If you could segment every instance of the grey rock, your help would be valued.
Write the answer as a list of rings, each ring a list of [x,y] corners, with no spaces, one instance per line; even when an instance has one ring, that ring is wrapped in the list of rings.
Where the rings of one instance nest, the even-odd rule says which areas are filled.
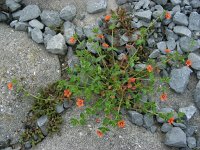
[[[183,93],[185,90],[189,82],[190,74],[193,72],[189,67],[185,66],[179,69],[174,69],[171,71],[171,75],[170,82],[169,84],[172,89],[176,91],[175,92],[179,93]]]
[[[50,34],[43,34],[44,38],[43,37],[45,48],[47,46],[47,42],[54,36]]]
[[[165,51],[167,47],[166,42],[162,41],[162,42],[157,43],[157,47],[163,54],[164,52]]]
[[[198,129],[198,126],[187,126],[187,128],[185,132],[187,137],[193,136],[195,134],[193,133],[197,133]]]
[[[48,121],[48,119],[47,115],[45,115],[41,116],[41,117],[37,119],[37,125],[40,127],[44,126]]]
[[[58,113],[62,113],[64,110],[63,104],[57,104],[56,107],[56,112]]]
[[[72,107],[73,101],[65,100],[63,105],[65,109],[68,109]]]
[[[142,125],[146,128],[149,128],[153,126],[154,124],[154,120],[153,116],[148,115],[150,114],[145,114],[143,120],[144,120],[144,124]]]
[[[181,8],[180,5],[176,5],[175,8],[174,6],[172,10],[173,14],[174,14],[178,12],[181,12]]]
[[[56,32],[48,27],[45,27],[44,35],[45,34],[49,34],[53,36],[56,35]]]
[[[190,4],[189,0],[183,0],[183,5],[190,5]]]
[[[8,20],[8,16],[5,14],[1,12],[0,13],[0,22],[6,22]]]
[[[75,17],[77,12],[76,7],[77,6],[70,4],[72,5],[68,5],[63,8],[60,13],[60,18],[66,21],[72,21]]]
[[[94,28],[96,27],[98,27],[94,24],[90,25],[87,25],[83,27],[83,30],[86,37],[91,37],[95,38],[96,37],[94,32],[93,31]],[[98,34],[99,34],[103,33],[99,30]],[[108,40],[109,40],[109,39],[108,38]]]
[[[155,3],[163,6],[167,4],[167,0],[153,0]]]
[[[186,15],[182,13],[178,12],[174,15],[173,20],[173,22],[178,25],[180,25],[187,26],[188,24],[188,19]]]
[[[196,12],[192,12],[189,17],[189,29],[193,31],[199,31],[200,29],[200,14],[199,14]]]
[[[13,0],[6,0],[6,5],[10,10],[12,12],[19,10],[21,7],[21,5]]]
[[[174,121],[173,126],[178,127],[180,127],[182,129],[186,129],[186,126],[182,123],[175,123]]]
[[[72,47],[68,47],[67,59],[68,59],[67,63],[69,67],[69,68],[74,69],[75,66],[78,65],[79,65],[79,61],[78,57],[74,55]],[[64,107],[67,108],[67,103],[69,106],[72,105],[72,101],[71,101],[67,100],[69,101],[64,102]]]
[[[169,1],[173,4],[171,5],[177,5],[181,4],[181,0],[171,0]]]
[[[186,135],[183,131],[183,130],[178,127],[174,127],[168,132],[167,133],[165,138],[165,142],[164,143],[169,146],[177,147],[181,148],[179,147],[185,147],[187,146],[186,139]]]
[[[145,0],[140,0],[140,1],[136,3],[135,8],[134,6],[135,10],[141,9],[140,8],[145,4]]]
[[[151,38],[148,38],[147,41],[149,47],[153,48],[156,44],[155,40],[152,36]]]
[[[200,148],[200,137],[198,137],[197,142],[197,148]]]
[[[200,70],[200,56],[194,53],[190,53],[188,56],[188,59],[192,61],[192,63],[191,67],[196,70]]]
[[[15,28],[15,26],[18,22],[18,20],[14,20],[10,23],[10,27]]]
[[[196,112],[197,110],[195,106],[191,105],[191,106],[180,108],[179,107],[179,112],[185,113],[187,120],[190,120]]]
[[[179,41],[176,42],[177,47],[177,51],[179,54],[183,54],[183,51],[181,50]]]
[[[48,130],[46,126],[46,125],[42,126],[40,128],[42,132],[43,135],[46,136],[48,135]]]
[[[200,79],[200,71],[197,71],[197,78]]]
[[[140,19],[148,22],[151,21],[152,12],[149,10],[145,10],[147,11],[137,12],[136,11],[135,16]]]
[[[200,81],[199,81],[194,92],[194,102],[195,102],[197,107],[200,109]]]
[[[177,116],[177,113],[171,108],[160,108],[162,109],[158,110],[158,112],[164,114],[173,113],[173,116],[176,120]],[[163,123],[166,121],[162,118],[157,116],[157,118],[156,116],[157,122],[162,123]]]
[[[175,24],[176,23],[172,22],[168,25],[168,28],[172,30],[175,26]]]
[[[39,21],[36,19],[34,19],[30,21],[29,24],[31,27],[40,29],[41,31],[44,27],[44,24],[43,24]]]
[[[166,28],[165,32],[166,34],[167,40],[177,40],[178,39],[178,35],[176,34],[171,30]]]
[[[20,31],[27,31],[28,25],[27,23],[23,22],[17,22],[15,25],[15,30]]]
[[[31,141],[27,141],[24,145],[25,149],[30,149],[32,146],[30,142]]]
[[[27,6],[23,9],[19,19],[19,21],[23,21],[22,22],[31,20],[36,18],[40,16],[41,12],[40,8],[36,5],[29,5]]]
[[[141,64],[137,64],[134,66],[137,71],[140,71],[145,70],[147,65],[145,64],[139,63]]]
[[[174,39],[172,39],[166,42],[166,44],[168,49],[173,50],[176,48],[176,43]]]
[[[29,38],[31,38],[31,32],[33,28],[29,27],[28,28],[28,33],[27,33]]]
[[[182,50],[182,51],[187,52],[192,52],[200,48],[200,43],[199,45],[198,41],[188,37],[182,37],[181,39],[180,37],[179,43],[180,41],[180,46]]]
[[[86,44],[87,50],[94,54],[96,54],[97,53],[94,46],[95,43],[93,41],[92,43],[88,42]]]
[[[134,124],[139,125],[137,126],[142,126],[143,124],[143,115],[135,111],[128,111],[128,116],[130,121]]]
[[[18,10],[20,11],[17,11],[13,13],[12,14],[13,19],[19,20],[18,19],[20,18],[22,11],[23,10]]]
[[[74,36],[75,32],[75,28],[74,24],[68,21],[67,20],[64,24],[64,33],[65,39],[68,44],[70,44],[69,41],[70,38]]]
[[[40,17],[42,21],[42,23],[43,23],[47,26],[53,28],[61,26],[62,22],[62,20],[61,20],[58,12],[57,11],[43,10],[43,11],[40,15]]]
[[[153,125],[153,126],[150,127],[150,129],[151,133],[155,133],[157,129],[157,127]]]
[[[87,8],[87,12],[92,14],[97,13],[99,13],[105,11],[107,7],[107,0],[89,0],[86,5],[88,6],[86,6]]]
[[[158,49],[154,50],[149,56],[149,58],[154,58],[152,59],[157,58],[160,54],[160,50]]]
[[[116,2],[118,5],[122,5],[128,2],[128,0],[116,0]]]
[[[168,123],[164,123],[161,128],[161,131],[165,133],[166,133],[172,129],[172,125],[171,125]]]
[[[83,39],[85,35],[84,36],[83,28],[78,26],[76,26],[75,31],[79,38],[82,39]]]
[[[187,144],[189,148],[195,148],[196,146],[196,139],[193,137],[188,137],[187,140]]]
[[[175,26],[173,31],[177,34],[182,36],[186,36],[191,37],[191,32],[187,27],[183,26]]]
[[[39,44],[39,43],[43,43],[43,35],[40,29],[36,28],[35,28],[31,30],[31,37],[33,40],[34,41]]]
[[[192,0],[190,3],[190,5],[194,8],[199,8],[200,6],[200,0]]]
[[[50,53],[56,54],[65,55],[67,51],[67,45],[65,43],[65,39],[63,35],[59,33],[59,34],[56,35],[51,38],[47,43],[47,48],[46,46],[47,51],[52,52]]]

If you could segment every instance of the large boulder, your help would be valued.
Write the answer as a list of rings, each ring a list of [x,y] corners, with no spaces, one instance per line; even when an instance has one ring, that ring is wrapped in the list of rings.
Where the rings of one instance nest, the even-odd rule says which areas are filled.
[[[29,90],[33,95],[37,91],[39,87],[43,87],[60,79],[60,66],[58,56],[47,53],[45,49],[41,47],[32,40],[28,38],[27,33],[16,31],[15,32],[10,28],[6,25],[0,24],[0,47],[1,45],[0,54],[1,52],[0,59],[0,92],[1,90],[0,97],[0,143],[6,147],[7,139],[12,139],[11,143],[15,143],[19,137],[20,132],[22,128],[22,121],[24,121],[26,115],[30,109],[32,100],[29,98],[25,98],[17,97],[15,92],[15,85],[11,91],[7,89],[7,83],[13,81],[11,80],[15,78],[25,85],[27,90]],[[1,145],[0,149],[2,149]]]

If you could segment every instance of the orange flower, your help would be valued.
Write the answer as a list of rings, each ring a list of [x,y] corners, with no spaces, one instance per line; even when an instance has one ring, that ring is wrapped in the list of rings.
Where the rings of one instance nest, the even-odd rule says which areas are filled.
[[[65,89],[67,90],[64,90],[64,97],[65,97],[69,98],[71,95],[72,94],[69,89]]]
[[[136,80],[136,78],[132,77],[130,79],[129,77],[128,83],[134,83]]]
[[[171,15],[170,12],[166,12],[165,17],[167,19],[171,19]]]
[[[71,44],[75,44],[76,43],[76,39],[73,37],[72,36],[69,40],[70,45]]]
[[[169,49],[165,49],[166,54],[167,53],[170,53],[172,51]]]
[[[131,89],[132,88],[132,84],[128,83],[127,86],[128,89]]]
[[[104,35],[102,34],[98,34],[97,37],[101,39],[104,39]]]
[[[79,98],[78,98],[76,102],[76,104],[79,108],[80,107],[84,106],[84,100]]]
[[[105,48],[109,48],[109,45],[107,43],[103,43],[102,46]]]
[[[169,125],[170,124],[174,123],[174,117],[171,117],[168,121]]]
[[[100,123],[100,119],[98,118],[97,117],[95,121],[97,122],[95,123]]]
[[[119,121],[118,122],[118,127],[120,128],[124,128],[125,126],[125,121],[123,120]]]
[[[110,15],[106,15],[104,19],[105,21],[109,21],[111,18],[111,16]]]
[[[186,62],[186,64],[188,67],[192,65],[192,61],[188,59]]]
[[[7,85],[8,89],[11,90],[12,90],[13,86],[13,85],[10,81]]]
[[[164,93],[160,96],[161,101],[166,101],[167,99],[167,95],[168,94]]]
[[[103,137],[103,133],[99,130],[96,131],[96,132],[99,137],[102,138]]]
[[[150,65],[149,64],[146,68],[148,72],[152,72],[153,71],[153,67]]]

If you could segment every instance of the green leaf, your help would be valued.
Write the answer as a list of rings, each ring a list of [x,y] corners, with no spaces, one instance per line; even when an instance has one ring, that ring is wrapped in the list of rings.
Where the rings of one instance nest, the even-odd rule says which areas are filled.
[[[101,55],[103,56],[99,56],[96,60],[96,62],[100,62],[102,60],[107,56],[105,55]]]
[[[110,30],[114,30],[116,28],[115,24],[111,24],[109,27]]]

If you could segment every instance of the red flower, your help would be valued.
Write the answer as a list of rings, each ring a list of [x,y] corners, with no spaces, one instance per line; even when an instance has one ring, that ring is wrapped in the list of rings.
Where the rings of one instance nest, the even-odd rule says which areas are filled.
[[[160,96],[161,101],[166,101],[167,99],[167,95],[168,94],[164,93]]]
[[[76,102],[76,104],[79,108],[80,107],[84,106],[84,100],[79,98],[78,98]]]
[[[130,79],[129,77],[128,83],[134,83],[136,80],[136,78],[132,77]]]
[[[188,59],[186,62],[186,64],[188,67],[192,65],[192,61]]]
[[[69,98],[71,95],[72,94],[69,89],[65,89],[67,90],[64,90],[64,97],[65,97]]]
[[[170,12],[166,12],[165,17],[167,19],[171,19],[171,13]]]
[[[169,49],[165,49],[166,54],[167,53],[170,53],[172,51]]]
[[[169,125],[170,124],[174,123],[174,117],[171,117],[168,121]]]
[[[128,83],[127,86],[128,89],[131,89],[132,88],[132,84],[130,83]]]
[[[120,128],[124,128],[125,126],[125,121],[123,120],[119,121],[118,122],[118,127]]]
[[[107,43],[103,43],[102,46],[105,48],[109,48],[109,45]]]
[[[102,34],[98,34],[97,37],[101,39],[104,39],[104,35]]]
[[[104,20],[108,22],[109,20],[110,22],[111,16],[110,15],[106,15],[104,19]]]
[[[146,68],[148,72],[152,72],[153,71],[153,67],[150,65],[149,64]]]
[[[13,85],[10,81],[7,85],[8,89],[11,90],[12,90],[13,86]]]
[[[96,132],[99,137],[102,138],[103,137],[103,133],[99,130],[96,131]]]

